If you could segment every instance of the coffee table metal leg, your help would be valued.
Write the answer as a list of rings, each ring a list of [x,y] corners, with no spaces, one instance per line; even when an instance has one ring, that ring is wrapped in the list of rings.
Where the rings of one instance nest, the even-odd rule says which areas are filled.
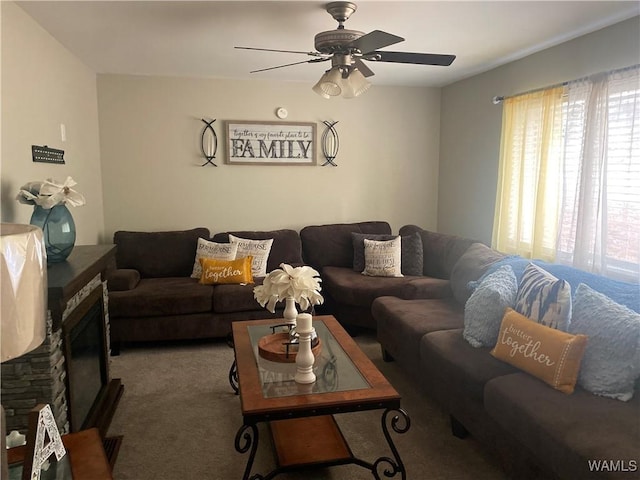
[[[389,431],[389,424],[393,431],[399,434],[404,434],[410,429],[410,419],[406,411],[402,409],[389,409],[384,410],[381,422],[383,432],[394,458],[384,457],[379,458],[372,464],[372,470],[374,477],[378,480],[382,478],[379,472],[381,468],[385,469],[382,472],[385,478],[390,478],[400,474],[402,479],[406,480],[406,471],[403,463]]]
[[[229,382],[236,395],[240,394],[239,393],[238,375],[237,368],[237,364],[235,358],[230,369],[229,374]]]
[[[264,478],[259,473],[251,477],[250,476],[257,449],[259,437],[257,426],[254,424],[249,425],[245,424],[238,430],[235,439],[235,450],[241,454],[249,451],[249,456],[243,476],[243,480],[261,480]]]

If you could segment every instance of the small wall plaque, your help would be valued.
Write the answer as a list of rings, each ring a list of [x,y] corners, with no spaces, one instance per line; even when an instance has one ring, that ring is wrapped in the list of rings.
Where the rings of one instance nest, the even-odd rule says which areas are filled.
[[[32,156],[33,162],[39,162],[61,164],[65,164],[64,155],[64,150],[61,150],[50,148],[46,145],[42,146],[32,145]]]

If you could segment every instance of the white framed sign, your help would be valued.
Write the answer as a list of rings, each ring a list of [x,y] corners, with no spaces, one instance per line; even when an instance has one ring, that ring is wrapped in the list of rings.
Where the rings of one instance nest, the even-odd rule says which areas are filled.
[[[226,121],[227,147],[226,163],[236,165],[292,165],[311,166],[316,165],[316,123],[308,122],[285,122],[235,121]]]

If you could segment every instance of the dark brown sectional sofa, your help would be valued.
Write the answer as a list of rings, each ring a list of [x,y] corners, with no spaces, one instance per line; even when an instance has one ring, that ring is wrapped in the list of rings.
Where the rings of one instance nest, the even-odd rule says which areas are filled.
[[[449,238],[448,258],[443,258],[441,276],[447,275],[451,289],[451,296],[444,298],[407,300],[391,296],[378,297],[372,304],[372,313],[377,322],[377,336],[387,360],[394,360],[411,375],[426,394],[437,401],[451,418],[453,434],[463,438],[470,433],[497,454],[509,477],[516,479],[584,479],[607,478],[626,479],[637,478],[640,466],[640,387],[636,387],[632,400],[625,402],[591,394],[578,386],[572,395],[561,393],[534,377],[493,357],[489,348],[474,348],[463,338],[465,302],[469,297],[468,283],[481,277],[490,265],[502,259],[503,255],[478,242],[466,247],[459,239]],[[429,255],[429,244],[425,242],[425,255]],[[438,234],[424,233],[436,239]],[[595,465],[600,465],[600,471],[596,471]]]
[[[402,227],[398,233],[404,238],[419,236],[422,244],[421,259],[416,274],[399,277],[368,277],[354,269],[354,234],[389,236],[392,232],[388,222],[367,222],[307,226],[298,233],[292,230],[230,232],[239,237],[255,239],[275,238],[268,263],[268,272],[282,263],[311,265],[321,273],[325,303],[316,312],[333,314],[344,326],[375,329],[386,360],[393,359],[413,377],[425,394],[436,400],[451,418],[453,433],[461,438],[470,433],[498,456],[509,477],[545,479],[636,478],[640,461],[640,394],[638,387],[632,401],[624,402],[593,395],[579,387],[569,396],[493,357],[487,348],[473,348],[463,337],[465,303],[470,294],[468,283],[478,279],[503,255],[474,240],[427,231],[413,224]],[[109,274],[109,303],[112,345],[117,349],[124,342],[217,337],[228,336],[232,321],[270,317],[270,313],[253,299],[253,285],[201,285],[189,276],[193,266],[196,243],[199,237],[226,243],[229,234],[222,232],[211,237],[208,229],[200,228],[182,232],[118,232],[113,236],[117,247],[117,269]],[[610,461],[619,471],[590,471],[589,461]]]
[[[244,231],[217,233],[212,238],[207,228],[197,228],[185,231],[145,232],[118,231],[113,235],[116,246],[116,269],[108,273],[110,329],[112,354],[118,354],[123,343],[225,337],[231,332],[231,321],[246,320],[283,316],[279,310],[272,314],[257,303],[253,296],[254,285],[200,285],[197,279],[191,278],[198,237],[225,244],[230,233],[242,238],[260,240],[272,238],[273,242],[267,266],[269,272],[283,263],[302,265],[300,237],[296,231],[285,229],[266,232],[256,231]],[[255,284],[260,284],[263,280],[258,278]]]

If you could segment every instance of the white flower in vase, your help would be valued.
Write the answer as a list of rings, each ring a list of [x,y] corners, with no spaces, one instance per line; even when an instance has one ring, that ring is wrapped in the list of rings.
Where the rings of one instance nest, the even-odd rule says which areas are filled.
[[[263,284],[254,288],[254,297],[262,307],[266,307],[271,313],[275,313],[275,306],[277,302],[285,300],[287,298],[292,298],[300,306],[302,310],[307,310],[310,306],[322,304],[324,300],[319,292],[321,289],[319,274],[316,270],[308,266],[293,267],[289,264],[281,263],[279,269],[272,270],[264,279]]]

